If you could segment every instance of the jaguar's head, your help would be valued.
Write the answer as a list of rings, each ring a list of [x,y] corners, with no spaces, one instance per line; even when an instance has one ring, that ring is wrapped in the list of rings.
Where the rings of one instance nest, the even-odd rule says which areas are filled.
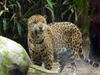
[[[48,29],[48,26],[46,20],[46,16],[36,15],[34,15],[32,16],[28,19],[23,20],[27,23],[28,27],[28,31],[29,31],[34,34],[38,35],[43,34],[44,31],[47,27]]]

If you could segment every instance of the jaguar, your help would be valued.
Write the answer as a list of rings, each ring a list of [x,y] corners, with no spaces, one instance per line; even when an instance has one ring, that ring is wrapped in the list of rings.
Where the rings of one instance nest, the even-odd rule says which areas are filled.
[[[48,24],[47,25],[46,16],[42,16],[38,14],[32,16],[28,19],[26,19],[24,20],[28,26],[28,46],[30,54],[31,59],[34,65],[35,64],[39,66],[41,66],[44,61],[44,65],[46,69],[51,70],[52,68],[53,61],[54,57],[54,53],[58,54],[57,55],[58,60],[60,65],[59,66],[57,70],[58,73],[62,72],[62,69],[63,71],[65,64],[66,66],[67,61],[70,61],[72,66],[72,70],[75,70],[76,65],[75,64],[75,60],[79,59],[77,58],[79,57],[89,63],[95,67],[98,67],[99,65],[100,64],[96,63],[93,61],[87,58],[85,58],[82,52],[82,34],[79,29],[76,25],[70,22],[55,22]]]

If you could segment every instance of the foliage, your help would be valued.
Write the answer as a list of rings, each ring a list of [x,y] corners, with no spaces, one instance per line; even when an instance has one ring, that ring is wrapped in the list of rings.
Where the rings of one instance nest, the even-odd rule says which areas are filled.
[[[41,14],[43,15],[47,13],[45,13],[46,11],[49,12],[45,9],[48,9],[52,15],[51,14],[52,18],[52,22],[54,19],[54,12],[52,11],[53,9],[53,5],[55,4],[50,1],[52,0],[44,0],[46,1],[40,0],[22,0],[24,1],[20,0],[2,0],[0,3],[0,20],[1,18],[0,23],[0,34],[4,36],[8,37],[12,39],[18,38],[19,36],[21,37],[25,37],[27,32],[26,33],[27,29],[27,26],[23,21],[24,18],[29,18],[31,15],[36,14]],[[23,36],[23,34],[25,35],[25,36]]]
[[[47,20],[49,24],[49,22],[58,21],[70,21],[78,25],[82,30],[84,29],[83,33],[84,32],[88,32],[89,30],[88,31],[89,19],[90,21],[89,16],[89,7],[88,9],[89,5],[89,0],[54,0],[56,1],[52,0],[1,0],[0,3],[0,35],[2,35],[10,38],[13,39],[26,38],[27,36],[27,26],[23,21],[24,18],[28,18],[32,15],[37,14],[45,15],[45,13],[48,17]],[[90,14],[91,17],[93,14],[93,10]],[[26,42],[26,39],[25,40]]]
[[[83,29],[81,30],[85,30],[82,32],[87,33],[89,33],[89,22],[90,24],[89,19],[90,21],[89,14],[89,0],[73,0],[76,5],[76,6],[78,10],[76,10],[78,14],[78,17],[79,21],[78,19],[77,21],[78,25],[80,20],[81,27],[80,25],[80,27]]]

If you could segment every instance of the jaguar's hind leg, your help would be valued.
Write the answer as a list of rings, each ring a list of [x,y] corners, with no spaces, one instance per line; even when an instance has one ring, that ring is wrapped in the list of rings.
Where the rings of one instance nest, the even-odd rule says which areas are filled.
[[[60,64],[56,72],[61,73],[67,63],[69,63],[69,59],[68,61],[64,61],[62,60],[58,63]],[[71,64],[70,69],[71,67],[71,70],[70,75],[76,75],[76,65],[74,60]]]
[[[69,75],[76,75],[76,66],[75,62],[72,62],[71,65],[71,71]]]
[[[67,53],[67,49],[64,47],[60,49],[57,53],[57,58],[59,61],[59,66],[56,72],[61,73],[64,68],[65,65],[67,60],[69,59]]]
[[[69,54],[69,60],[71,63],[71,71],[70,75],[76,75],[76,65],[74,52],[70,53]]]
[[[58,63],[60,64],[56,72],[59,73],[61,73],[64,68],[65,64],[65,62],[60,62],[62,63]]]
[[[58,54],[58,58],[60,66],[58,68],[56,72],[61,73],[64,68],[64,67],[66,64],[67,63],[70,61],[70,62],[74,62],[72,63],[71,64],[71,74],[74,74],[75,75],[76,67],[75,63],[75,59],[74,52],[72,51],[69,50],[71,49],[63,47],[60,51],[59,49],[57,56]]]

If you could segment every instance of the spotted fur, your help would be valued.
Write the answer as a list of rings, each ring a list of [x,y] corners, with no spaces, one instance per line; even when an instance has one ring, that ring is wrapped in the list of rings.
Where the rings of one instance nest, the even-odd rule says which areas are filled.
[[[51,23],[47,25],[46,20],[47,19],[40,15],[34,15],[32,16],[27,20],[26,21],[28,25],[28,44],[29,50],[31,57],[32,62],[37,65],[41,66],[43,61],[45,65],[46,70],[47,69],[50,70],[52,68],[53,56],[54,51],[57,55],[59,60],[59,63],[60,65],[57,71],[58,72],[60,73],[63,69],[67,61],[71,61],[71,65],[74,66],[75,66],[75,61],[74,63],[75,59],[77,59],[79,55],[80,57],[80,58],[85,60],[88,61],[86,62],[91,61],[91,63],[89,63],[96,67],[98,66],[98,64],[93,62],[93,61],[86,58],[85,59],[82,53],[82,35],[80,31],[77,27],[77,26],[70,22],[57,22]]]
[[[75,60],[76,60],[80,57],[82,59],[86,62],[89,63],[95,67],[98,67],[99,65],[100,64],[96,63],[93,61],[87,58],[85,58],[82,52],[82,35],[80,31],[76,25],[70,22],[53,22],[55,23],[50,23],[49,25],[52,30],[53,38],[52,36],[53,40],[53,45],[54,51],[56,51],[58,58],[60,66],[59,67],[57,71],[58,72],[60,73],[63,69],[66,64],[67,61],[71,61],[72,68],[73,67],[75,67]],[[73,64],[74,62],[74,66]]]

